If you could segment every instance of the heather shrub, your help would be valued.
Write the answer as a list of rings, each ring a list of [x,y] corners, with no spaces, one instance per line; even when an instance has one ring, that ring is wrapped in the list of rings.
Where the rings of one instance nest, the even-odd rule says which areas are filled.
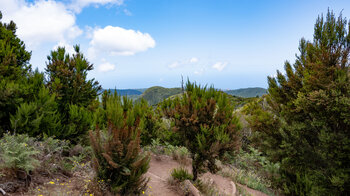
[[[186,85],[186,91],[182,96],[167,100],[162,103],[162,108],[166,116],[174,121],[173,131],[178,133],[184,146],[190,151],[192,160],[192,168],[194,179],[195,181],[199,175],[206,168],[213,172],[218,171],[214,160],[222,158],[225,152],[233,152],[239,148],[239,133],[240,127],[238,118],[233,115],[234,106],[230,103],[226,94],[216,90],[212,87],[209,88],[194,84],[188,81]]]
[[[148,179],[142,176],[148,171],[150,158],[147,154],[141,152],[140,143],[141,141],[140,136],[142,124],[142,107],[138,104],[133,105],[132,101],[126,98],[120,99],[122,98],[115,94],[107,98],[106,107],[107,118],[108,118],[107,130],[100,130],[98,127],[94,132],[90,130],[90,139],[94,156],[93,163],[98,179],[103,180],[110,186],[110,190],[114,193],[125,194],[140,194],[143,189],[144,191],[148,181]]]

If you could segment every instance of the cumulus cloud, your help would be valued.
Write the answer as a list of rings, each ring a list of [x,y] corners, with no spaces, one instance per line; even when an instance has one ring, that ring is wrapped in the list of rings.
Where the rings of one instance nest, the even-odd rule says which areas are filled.
[[[51,0],[44,0],[34,1],[33,3],[29,3],[23,0],[0,0],[0,6],[3,10],[4,21],[9,22],[7,21],[13,20],[17,25],[17,35],[24,40],[26,44],[32,48],[34,48],[42,43],[47,41],[56,42],[68,39],[73,39],[83,33],[76,24],[75,14],[68,10],[63,3],[58,2]]]
[[[216,63],[211,67],[221,72],[227,65],[229,63],[225,62],[218,62]]]
[[[89,5],[93,5],[98,7],[100,5],[122,5],[124,1],[125,0],[72,0],[72,2],[67,6],[75,12],[78,13],[80,13],[83,8],[89,6]]]
[[[99,28],[95,29],[92,36],[92,40],[90,42],[90,47],[88,52],[90,56],[95,56],[99,53],[109,53],[112,55],[122,55],[126,56],[129,55],[133,55],[139,52],[145,51],[150,48],[155,48],[155,40],[147,33],[143,33],[139,31],[135,31],[130,29],[128,30],[120,27],[108,26],[104,27],[106,28]]]
[[[98,66],[98,71],[103,72],[107,72],[115,70],[115,65],[112,64],[108,62],[105,62],[103,63]]]
[[[65,41],[61,41],[57,43],[53,48],[53,50],[57,50],[58,47],[64,47],[67,53],[72,54],[76,53],[75,52],[74,47],[70,44]]]

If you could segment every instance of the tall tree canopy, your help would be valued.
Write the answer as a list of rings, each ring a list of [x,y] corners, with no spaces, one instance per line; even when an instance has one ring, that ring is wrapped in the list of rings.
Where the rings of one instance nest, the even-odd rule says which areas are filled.
[[[2,13],[0,11],[0,80],[5,79],[15,80],[22,77],[30,70],[30,66],[29,61],[31,57],[31,52],[26,51],[25,44],[17,37],[16,32],[16,24],[12,21],[7,24],[1,21],[2,17]]]
[[[95,108],[96,99],[101,89],[101,87],[98,82],[93,79],[88,80],[87,75],[89,71],[93,70],[93,65],[89,63],[80,51],[79,45],[74,46],[75,52],[73,55],[67,54],[65,48],[60,47],[56,50],[51,52],[51,53],[48,57],[46,72],[48,78],[47,82],[47,86],[50,90],[50,91],[56,95],[58,106],[58,110],[61,117],[61,121],[64,126],[61,132],[54,134],[61,138],[77,140],[79,136],[85,134],[89,130],[92,123],[92,116],[89,109]]]
[[[250,118],[262,124],[253,128],[256,132],[261,132],[262,140],[275,141],[269,146],[263,146],[271,151],[278,152],[279,161],[281,161],[281,171],[284,178],[284,189],[287,193],[295,195],[349,195],[350,185],[350,81],[349,63],[350,41],[350,23],[340,15],[337,19],[333,12],[328,11],[327,16],[319,15],[314,28],[314,37],[312,41],[301,39],[299,47],[300,53],[292,66],[289,62],[285,62],[285,73],[277,72],[277,77],[268,77],[269,90],[269,105],[273,115],[268,115],[260,110],[260,116],[270,116],[275,119],[279,119],[279,122],[265,121],[258,121],[264,118]],[[268,126],[271,130],[265,130]],[[268,123],[264,128],[264,123]]]
[[[4,131],[11,130],[10,125],[10,115],[15,113],[18,105],[23,102],[24,98],[31,97],[30,91],[27,87],[26,83],[28,83],[30,79],[34,74],[29,74],[31,69],[29,62],[31,56],[30,52],[26,51],[25,44],[17,37],[16,32],[16,24],[12,21],[7,24],[1,21],[2,17],[2,13],[0,11],[0,123],[0,136]]]
[[[63,111],[69,111],[69,105],[76,105],[82,107],[87,107],[96,99],[101,88],[98,82],[93,79],[88,80],[87,77],[88,71],[93,70],[93,65],[89,63],[80,51],[79,45],[74,46],[75,54],[71,55],[66,52],[65,48],[60,47],[56,50],[51,52],[51,53],[48,57],[48,61],[46,71],[48,78],[47,85],[52,93],[55,93],[58,99],[58,102],[60,106],[61,113],[67,113]]]

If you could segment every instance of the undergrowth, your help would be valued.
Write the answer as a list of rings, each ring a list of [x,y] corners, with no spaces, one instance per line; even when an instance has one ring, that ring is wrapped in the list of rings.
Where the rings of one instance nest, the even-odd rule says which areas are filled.
[[[188,172],[187,169],[186,169],[182,167],[178,168],[176,168],[172,170],[171,174],[172,178],[173,178],[180,181],[181,182],[187,180],[191,180],[193,179],[193,175]]]
[[[280,179],[279,168],[279,163],[273,163],[268,160],[262,153],[250,146],[248,152],[241,150],[239,154],[232,158],[228,161],[232,168],[226,168],[221,170],[220,173],[222,175],[230,178],[234,181],[247,186],[253,189],[258,190],[265,193],[269,195],[274,195],[275,193],[271,191],[274,187],[274,183]]]

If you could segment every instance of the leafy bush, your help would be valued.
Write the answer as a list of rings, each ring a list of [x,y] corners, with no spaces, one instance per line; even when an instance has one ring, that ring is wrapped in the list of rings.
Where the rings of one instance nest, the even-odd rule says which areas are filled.
[[[187,171],[188,170],[182,167],[178,168],[176,168],[172,170],[171,175],[174,179],[179,180],[180,182],[184,181],[188,179],[188,180],[192,180],[193,179],[193,175],[192,175]]]
[[[168,99],[162,103],[162,108],[164,111],[165,115],[174,121],[174,131],[179,133],[184,146],[191,152],[194,180],[196,180],[199,173],[201,173],[205,166],[212,172],[216,171],[215,159],[218,159],[222,157],[226,151],[235,151],[239,146],[239,132],[240,126],[237,117],[233,116],[234,107],[229,102],[227,95],[225,93],[218,91],[212,87],[208,88],[193,84],[188,81],[186,85],[186,94],[185,92],[181,98],[177,97],[173,100]]]
[[[140,194],[142,190],[145,190],[148,180],[147,178],[143,177],[143,174],[147,172],[149,166],[150,156],[141,152],[140,145],[140,138],[142,118],[142,108],[139,104],[133,105],[132,101],[124,97],[123,102],[120,97],[115,94],[107,99],[106,108],[108,123],[108,128],[106,138],[102,135],[100,130],[96,129],[94,134],[91,130],[90,133],[90,139],[94,154],[93,165],[97,174],[97,178],[103,180],[109,184],[112,192],[122,194]]]
[[[0,168],[5,168],[13,171],[17,176],[19,172],[23,171],[27,174],[35,169],[39,165],[39,161],[33,156],[39,153],[30,143],[33,143],[27,135],[16,135],[4,134],[3,138],[1,138],[0,143]]]

